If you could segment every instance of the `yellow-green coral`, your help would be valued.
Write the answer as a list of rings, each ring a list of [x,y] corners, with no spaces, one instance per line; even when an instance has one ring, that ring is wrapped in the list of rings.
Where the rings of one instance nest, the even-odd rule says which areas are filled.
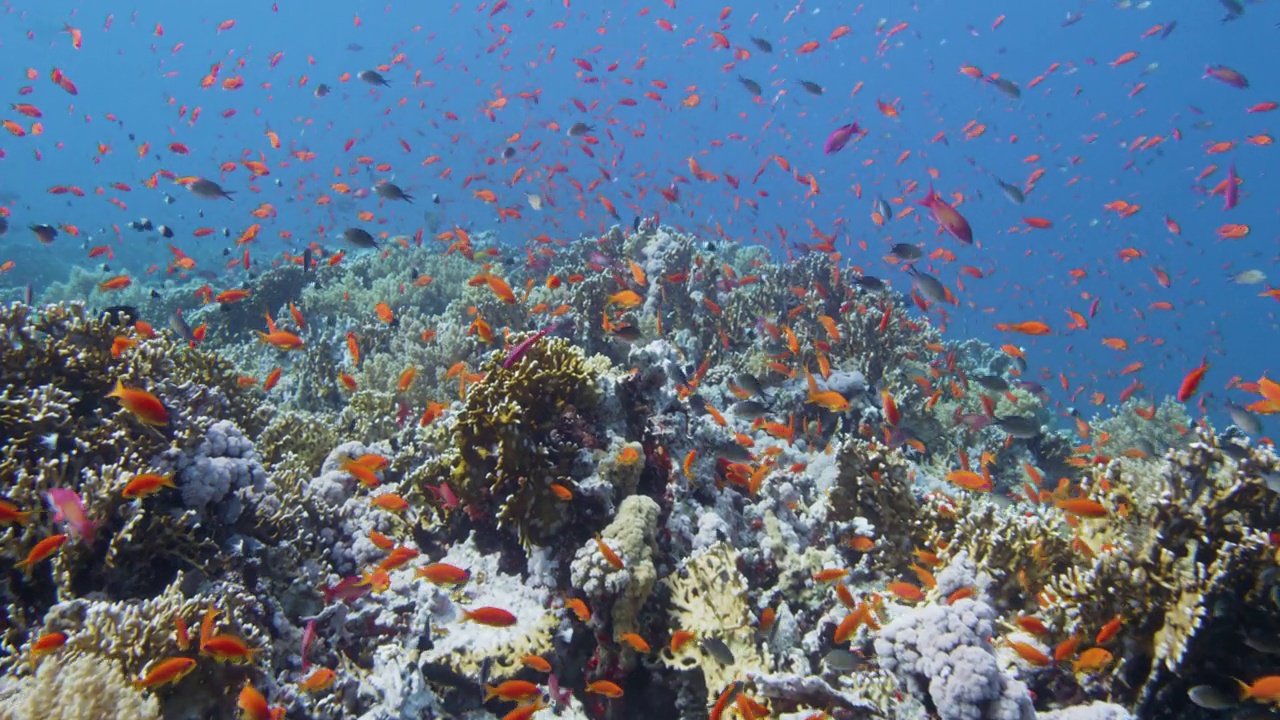
[[[748,583],[737,568],[739,554],[726,543],[719,543],[687,558],[680,568],[663,580],[671,592],[670,627],[695,633],[695,639],[686,643],[674,654],[668,646],[661,651],[660,660],[669,667],[681,670],[700,669],[704,677],[709,706],[725,687],[749,672],[770,672],[773,668],[773,661],[760,652],[756,644],[753,616],[747,601]],[[712,639],[722,642],[733,656],[731,663],[724,663],[704,647],[703,640]]]
[[[454,426],[454,439],[460,455],[451,473],[452,488],[470,512],[496,517],[500,527],[512,527],[521,541],[544,545],[555,537],[555,531],[573,519],[573,502],[563,499],[552,486],[559,485],[570,490],[574,482],[570,471],[580,449],[591,434],[591,413],[597,401],[596,377],[580,350],[561,338],[543,338],[529,347],[526,353],[508,368],[496,357],[483,366],[484,379],[471,387]]]

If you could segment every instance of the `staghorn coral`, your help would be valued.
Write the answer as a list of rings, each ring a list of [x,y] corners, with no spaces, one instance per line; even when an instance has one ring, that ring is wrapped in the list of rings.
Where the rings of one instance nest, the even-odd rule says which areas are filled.
[[[496,518],[499,528],[511,528],[522,543],[546,544],[562,526],[574,520],[574,502],[560,499],[552,489],[552,483],[572,487],[571,471],[580,448],[591,441],[591,413],[597,401],[596,374],[578,349],[560,338],[544,338],[530,347],[524,357],[507,369],[496,357],[483,367],[484,379],[471,388],[456,419],[454,438],[460,457],[451,472],[452,487],[470,513]]]

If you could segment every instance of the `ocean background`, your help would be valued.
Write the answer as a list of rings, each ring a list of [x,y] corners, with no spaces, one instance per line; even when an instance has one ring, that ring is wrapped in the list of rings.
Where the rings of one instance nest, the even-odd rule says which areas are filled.
[[[481,230],[495,228],[518,261],[536,234],[578,243],[615,223],[596,196],[610,199],[626,226],[639,214],[712,238],[767,245],[780,258],[792,242],[815,242],[806,220],[835,239],[844,261],[909,292],[910,279],[882,258],[895,241],[948,249],[957,260],[921,263],[956,292],[961,306],[947,308],[946,337],[1024,346],[1031,378],[1044,382],[1061,408],[1105,414],[1133,378],[1118,371],[1142,360],[1140,397],[1170,395],[1203,357],[1212,365],[1199,396],[1215,421],[1225,425],[1224,399],[1245,403],[1249,394],[1224,388],[1235,375],[1250,382],[1267,373],[1277,352],[1275,300],[1257,295],[1270,285],[1232,285],[1227,275],[1249,268],[1275,274],[1275,148],[1246,143],[1246,137],[1275,132],[1276,112],[1248,114],[1246,107],[1280,99],[1273,59],[1280,13],[1273,2],[1248,5],[1244,18],[1224,24],[1221,3],[926,2],[755,4],[732,7],[710,2],[548,2],[472,3],[168,3],[142,0],[115,14],[82,3],[5,3],[0,24],[0,82],[10,103],[31,102],[43,112],[41,136],[0,134],[0,201],[11,214],[0,257],[16,264],[0,281],[8,299],[65,279],[73,264],[150,283],[168,282],[169,241],[125,227],[143,216],[176,230],[172,243],[204,267],[219,269],[242,252],[220,234],[193,238],[195,227],[228,228],[233,239],[254,221],[264,226],[251,250],[255,263],[273,263],[313,242],[337,250],[336,234],[354,225],[410,236],[431,223]],[[962,247],[919,213],[877,229],[869,218],[876,195],[920,199],[934,169],[944,198],[960,192],[978,244]],[[234,202],[200,200],[163,177],[154,191],[141,184],[160,169],[211,178],[236,194]],[[365,189],[388,178],[416,197],[413,205],[343,197],[329,188],[335,181]],[[1240,205],[1227,213],[1207,192],[1234,162],[1243,181]],[[1014,206],[981,168],[1019,185],[1038,167],[1046,172],[1022,206]],[[823,156],[822,143],[834,127],[856,120],[867,134],[838,154]],[[690,156],[721,180],[681,184],[679,207],[657,193],[688,172]],[[958,72],[967,63],[1023,86],[1019,100]],[[751,177],[775,154],[819,180],[819,196],[771,162],[754,184]],[[26,225],[76,225],[81,233],[41,247]],[[1222,64],[1246,74],[1248,90],[1201,78],[1206,66]],[[1046,321],[1054,334],[1036,338],[998,332],[995,323]],[[524,217],[500,223],[494,206],[471,197],[475,189],[490,189]],[[595,126],[594,160],[564,130],[579,120]],[[201,88],[200,80],[220,61],[219,79],[241,75],[242,89]],[[263,160],[272,174],[253,180],[243,167],[220,174],[222,162]],[[401,54],[378,89],[354,78],[357,72],[390,63]],[[1068,308],[1085,314],[1094,298],[1100,302],[1087,330],[1067,330]],[[1218,241],[1215,229],[1229,221],[1253,228],[1243,240]],[[542,192],[557,204],[538,214],[525,205],[524,192]],[[246,283],[238,265],[211,283],[217,291]],[[48,79],[56,66],[79,87],[73,97]],[[1116,199],[1142,205],[1130,218],[1103,208]],[[114,250],[109,271],[86,248],[106,244]],[[1152,150],[1131,150],[1136,137],[1167,137]],[[1156,24],[1177,22],[1168,37],[1140,37]],[[258,221],[248,213],[264,201],[279,215]],[[901,103],[897,119],[877,111],[876,100]],[[84,198],[47,193],[55,185],[77,185]],[[1028,231],[1023,217],[1048,218],[1053,228]],[[1233,151],[1210,156],[1206,145],[1235,140]],[[63,23],[82,30],[83,48],[75,50]],[[711,31],[724,32],[733,49],[713,49]],[[360,155],[391,166],[386,173],[355,162]],[[519,166],[535,182],[505,186]],[[1127,352],[1103,346],[1106,336],[1127,339]],[[763,86],[758,100],[738,81],[739,75]],[[970,140],[962,130],[973,120],[988,128]],[[800,88],[798,79],[823,85],[820,98]],[[774,52],[762,53],[748,37],[767,38]],[[961,275],[962,264],[982,270],[983,280]],[[1160,287],[1153,267],[1167,271],[1172,286]],[[485,109],[502,95],[509,101],[486,118]],[[334,89],[322,99],[311,92],[321,81]],[[1196,177],[1211,163],[1221,168],[1199,184]],[[1130,50],[1139,57],[1114,68],[1111,63]],[[309,163],[289,155],[303,149],[317,154]],[[32,125],[5,105],[2,117]],[[808,55],[796,51],[811,39],[821,45]],[[852,31],[833,42],[828,37],[842,24]],[[1140,250],[1141,258],[1122,261],[1123,248]],[[696,108],[681,106],[691,92],[701,97]],[[360,210],[374,212],[374,222],[356,222]],[[175,141],[190,148],[185,156],[167,149]],[[282,147],[272,149],[266,131],[277,132]],[[1034,89],[1025,85],[1058,64]],[[1182,227],[1171,235],[1166,214]]]

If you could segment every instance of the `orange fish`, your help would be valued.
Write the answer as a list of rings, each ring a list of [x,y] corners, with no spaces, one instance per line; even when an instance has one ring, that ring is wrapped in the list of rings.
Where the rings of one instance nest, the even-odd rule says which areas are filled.
[[[615,699],[623,696],[623,689],[616,684],[607,680],[598,680],[586,685],[585,692],[603,695],[606,697]]]
[[[306,678],[299,683],[298,688],[306,692],[317,693],[325,690],[332,686],[336,679],[336,673],[331,669],[322,667],[318,667]]]
[[[150,671],[143,678],[134,681],[134,687],[139,688],[151,688],[176,683],[196,668],[196,660],[184,657],[171,657],[163,660],[155,664]]]
[[[509,627],[514,625],[519,621],[515,615],[506,610],[493,607],[480,607],[470,610],[463,609],[463,622],[470,621],[492,627]]]
[[[433,563],[417,570],[417,576],[437,585],[456,585],[464,583],[471,579],[471,572],[454,565],[448,565],[443,562],[433,562]]]
[[[122,491],[122,496],[127,499],[135,499],[145,497],[159,491],[164,488],[176,488],[171,475],[161,475],[153,473],[139,474],[132,478]]]
[[[117,399],[123,408],[131,413],[144,423],[159,426],[168,426],[169,418],[168,413],[161,401],[149,392],[138,389],[125,387],[118,379],[115,388],[107,397]]]

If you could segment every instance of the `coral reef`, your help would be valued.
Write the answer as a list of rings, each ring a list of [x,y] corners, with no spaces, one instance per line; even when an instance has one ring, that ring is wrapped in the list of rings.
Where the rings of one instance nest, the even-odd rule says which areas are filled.
[[[1280,625],[1274,530],[1280,523],[1280,461],[1272,450],[1189,423],[1183,404],[1126,403],[1108,420],[1076,419],[1066,428],[1012,355],[974,341],[946,341],[905,295],[852,282],[828,253],[805,252],[788,264],[772,263],[765,249],[700,238],[646,220],[546,252],[532,240],[526,262],[506,262],[498,237],[455,227],[424,246],[402,236],[306,273],[291,262],[244,280],[256,303],[192,305],[196,280],[139,283],[107,296],[87,272],[52,292],[122,305],[100,315],[75,302],[0,310],[0,462],[0,602],[0,718],[27,718],[72,687],[95,691],[59,708],[64,717],[225,717],[248,683],[291,718],[498,717],[536,696],[567,717],[955,718],[1199,717],[1188,691],[1258,674]],[[134,687],[162,658],[196,660],[195,678],[171,687]],[[163,424],[112,396],[117,383],[150,393],[168,416]],[[248,648],[242,662],[223,662],[203,647],[209,632],[235,637]],[[209,327],[202,344],[163,327],[175,309]],[[304,340],[290,352],[258,342],[269,320]],[[48,557],[29,555],[52,539]]]

